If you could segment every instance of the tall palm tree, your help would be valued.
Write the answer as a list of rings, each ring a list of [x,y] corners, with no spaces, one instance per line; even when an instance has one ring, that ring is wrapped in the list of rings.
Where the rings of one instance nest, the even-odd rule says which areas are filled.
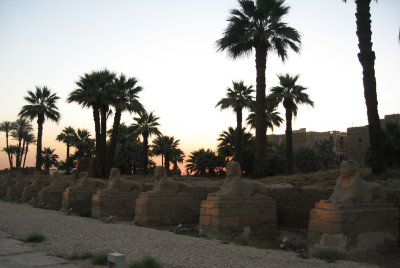
[[[0,132],[5,132],[6,136],[6,147],[8,150],[9,146],[9,134],[11,130],[11,125],[13,124],[9,121],[4,121],[0,123]],[[11,170],[12,168],[12,158],[11,160],[12,155],[6,150],[8,156],[10,167]]]
[[[280,117],[280,113],[276,110],[276,104],[270,101],[266,102],[265,116],[266,131],[270,128],[273,132],[274,126],[279,127],[283,121],[284,120]],[[256,129],[256,109],[255,102],[251,107],[251,112],[248,116],[246,120],[248,125],[253,129]]]
[[[26,135],[24,137],[25,146],[24,159],[22,167],[24,168],[25,167],[26,159],[28,151],[29,145],[36,142],[36,138],[35,138],[34,134],[30,133],[26,133]]]
[[[41,160],[42,152],[42,145],[43,125],[46,118],[52,120],[50,121],[58,122],[61,116],[56,105],[56,103],[59,98],[55,93],[51,93],[51,90],[44,86],[41,88],[37,86],[35,92],[31,91],[28,91],[28,96],[24,97],[24,98],[29,104],[23,106],[20,111],[19,115],[23,117],[27,117],[31,120],[37,118],[38,129],[37,140],[36,169],[41,170],[42,164]]]
[[[155,116],[153,112],[147,113],[149,112],[145,111],[138,114],[140,116],[132,118],[137,121],[130,126],[135,129],[135,133],[142,136],[143,142],[142,141],[143,147],[143,171],[146,175],[148,173],[149,157],[149,150],[148,139],[153,135],[162,135],[158,128],[159,124],[157,121],[159,120],[159,117]]]
[[[100,177],[105,176],[106,150],[106,137],[107,125],[106,123],[109,110],[109,106],[112,99],[113,85],[113,81],[116,75],[116,74],[106,70],[94,71],[92,73],[82,75],[76,84],[78,88],[71,92],[67,100],[67,103],[76,102],[84,107],[93,108],[93,117],[95,125],[96,153],[96,175]]]
[[[242,112],[244,108],[250,108],[253,101],[253,97],[251,95],[254,91],[252,86],[245,86],[243,81],[238,82],[233,82],[233,88],[227,88],[227,93],[226,97],[221,99],[216,106],[221,108],[221,110],[229,108],[232,108],[236,114],[237,128],[236,126],[237,133],[235,159],[237,161],[241,164],[243,164],[242,145]]]
[[[111,105],[115,108],[114,120],[113,125],[110,144],[109,160],[108,164],[111,169],[115,156],[117,145],[117,140],[119,127],[121,119],[121,114],[125,111],[137,113],[145,111],[143,105],[139,102],[138,98],[138,93],[142,91],[142,87],[137,86],[137,79],[133,77],[131,78],[126,78],[124,74],[121,74],[120,77],[114,79],[114,88]]]
[[[313,107],[314,104],[307,93],[302,92],[308,88],[296,84],[299,77],[299,74],[293,77],[288,74],[284,75],[278,75],[280,86],[276,86],[271,89],[271,94],[267,97],[273,99],[277,103],[283,102],[284,107],[286,112],[285,114],[286,118],[286,129],[285,133],[286,139],[286,174],[293,174],[293,156],[292,133],[292,118],[297,116],[298,104],[307,104]]]
[[[76,140],[77,139],[77,135],[74,128],[70,126],[66,127],[65,127],[59,135],[57,135],[56,140],[62,142],[66,144],[66,174],[70,174],[70,148]]]
[[[28,134],[30,134],[33,130],[32,126],[28,120],[24,118],[18,118],[16,121],[12,122],[11,127],[11,137],[18,142],[18,145],[16,145],[17,150],[15,150],[16,162],[16,167],[18,170],[21,166],[21,165],[25,150],[24,149],[26,142],[25,140]]]
[[[370,0],[356,0],[356,14],[355,12],[356,19],[358,43],[359,49],[358,57],[363,70],[363,79],[364,93],[367,110],[368,120],[369,138],[371,147],[372,167],[372,174],[382,174],[385,170],[385,164],[383,152],[383,143],[382,138],[383,134],[378,111],[378,105],[376,87],[376,82],[374,65],[375,59],[375,53],[372,49],[372,43],[371,38],[372,34],[371,27]]]
[[[243,56],[249,55],[254,48],[256,61],[256,70],[257,74],[256,81],[256,141],[254,177],[261,177],[265,175],[266,129],[264,116],[265,104],[265,74],[267,57],[269,52],[275,51],[283,61],[287,59],[287,55],[288,47],[298,53],[300,42],[300,35],[295,29],[288,26],[282,20],[283,16],[288,13],[290,7],[284,6],[284,0],[239,0],[240,9],[234,9],[230,12],[232,16],[228,18],[229,25],[224,32],[223,37],[217,41],[217,45],[220,51],[227,50],[229,55],[234,59]]]
[[[48,147],[45,147],[43,150],[42,155],[43,163],[42,163],[45,170],[49,173],[49,169],[53,166],[54,166],[58,163],[57,158],[58,160],[58,155],[54,153],[55,149],[52,149]]]
[[[162,165],[164,165],[166,169],[168,176],[170,176],[170,162],[172,161],[172,157],[173,155],[178,153],[179,148],[178,148],[180,140],[174,140],[176,139],[172,136],[165,136],[164,135],[157,137],[153,142],[152,148],[152,152],[156,155],[160,155],[162,156]],[[163,161],[164,157],[165,161]]]
[[[80,129],[78,128],[76,132],[76,139],[72,144],[75,148],[75,152],[73,156],[77,161],[79,161],[84,158],[87,157],[91,157],[94,155],[95,147],[95,141],[91,138],[90,137],[91,135],[87,129]]]

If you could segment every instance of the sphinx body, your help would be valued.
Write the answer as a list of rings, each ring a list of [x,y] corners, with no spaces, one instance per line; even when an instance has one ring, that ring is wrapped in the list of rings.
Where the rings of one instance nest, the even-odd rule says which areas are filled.
[[[109,181],[107,188],[103,191],[101,192],[103,193],[114,194],[125,193],[129,193],[135,190],[139,191],[143,190],[141,184],[135,181],[132,181],[124,179],[120,176],[120,172],[118,168],[112,168],[110,172]]]
[[[176,194],[191,193],[190,188],[190,186],[185,183],[176,181],[172,179],[167,177],[167,174],[165,168],[161,166],[157,166],[154,171],[155,181],[153,188],[153,190],[147,193],[148,195],[157,194],[171,195]]]

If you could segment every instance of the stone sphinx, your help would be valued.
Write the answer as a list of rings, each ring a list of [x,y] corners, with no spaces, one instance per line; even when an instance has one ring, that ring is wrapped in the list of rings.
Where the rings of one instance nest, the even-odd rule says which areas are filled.
[[[63,193],[67,187],[69,187],[75,185],[75,183],[72,179],[61,178],[58,172],[56,172],[52,174],[51,179],[51,184],[43,188],[39,191],[38,196],[38,204],[42,206],[50,207],[51,208],[58,209],[60,208],[62,203]]]
[[[7,195],[7,190],[9,186],[15,185],[16,181],[16,178],[12,177],[11,174],[6,174],[8,175],[5,175],[0,183],[0,199],[6,199]]]
[[[376,183],[364,181],[360,179],[359,174],[359,167],[355,161],[343,161],[341,164],[341,175],[338,179],[335,186],[334,191],[329,200],[338,203],[368,203],[372,202],[377,203],[382,202],[386,202],[386,196],[384,188],[380,185]]]
[[[16,179],[16,183],[13,185],[8,187],[7,192],[7,200],[10,201],[21,201],[22,199],[22,193],[24,189],[24,187],[31,184],[33,182],[32,181],[24,177],[21,172],[18,172],[17,175]]]
[[[121,219],[133,219],[135,210],[136,199],[137,199],[142,189],[141,184],[135,181],[127,180],[120,176],[120,172],[118,168],[112,168],[110,172],[108,187],[104,190],[98,190],[97,193],[92,196],[92,206],[91,215],[92,217],[102,219],[111,216],[115,216]]]
[[[391,204],[386,202],[386,195],[383,187],[376,183],[363,181],[359,176],[359,169],[356,161],[342,161],[340,169],[341,176],[338,179],[332,195],[328,200],[322,200],[315,204],[315,208],[311,210],[308,232],[308,245],[310,254],[314,254],[320,251],[332,251],[351,256],[373,252],[383,252],[392,250],[397,246],[399,235],[399,210]]]
[[[267,189],[265,185],[257,181],[254,181],[241,179],[241,169],[239,163],[232,161],[227,163],[226,170],[226,178],[223,183],[220,190],[207,196],[207,200],[201,202],[200,210],[200,222],[199,227],[201,231],[213,234],[239,234],[244,232],[244,228],[248,226],[250,229],[250,235],[256,237],[262,236],[272,238],[276,238],[277,232],[277,226],[276,205],[272,198],[267,195]]]
[[[199,200],[192,192],[190,187],[185,183],[168,178],[165,168],[161,166],[156,166],[154,173],[155,180],[153,190],[141,193],[139,197],[136,201],[135,216],[135,225],[175,225],[181,223],[193,223],[198,222],[199,216]]]
[[[81,172],[79,175],[79,181],[74,185],[69,187],[64,191],[62,201],[61,211],[66,212],[70,211],[72,208],[72,212],[77,214],[86,216],[91,214],[92,202],[92,195],[96,193],[97,191],[106,188],[106,182],[100,179],[88,178],[88,172]]]
[[[27,202],[36,204],[38,200],[38,192],[43,188],[51,184],[52,181],[48,178],[45,178],[41,176],[41,172],[39,171],[35,171],[33,181],[31,185],[29,185],[25,186],[22,195],[22,201],[23,203]]]

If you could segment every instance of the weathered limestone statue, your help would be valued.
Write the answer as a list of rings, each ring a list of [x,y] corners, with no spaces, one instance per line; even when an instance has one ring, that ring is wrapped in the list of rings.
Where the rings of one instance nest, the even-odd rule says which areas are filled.
[[[92,206],[91,215],[92,217],[102,219],[111,216],[115,216],[121,219],[133,219],[135,210],[136,199],[137,199],[142,189],[141,184],[135,181],[126,180],[120,176],[120,172],[118,168],[112,168],[110,172],[108,187],[104,190],[98,190],[97,193],[92,196]]]
[[[38,196],[38,204],[44,206],[53,208],[58,209],[60,208],[62,203],[63,193],[67,187],[69,187],[75,185],[74,181],[70,179],[61,178],[58,172],[56,172],[52,174],[51,179],[51,184],[43,188],[39,191]]]
[[[28,185],[24,187],[22,195],[22,201],[23,203],[27,202],[36,204],[38,201],[38,192],[43,188],[51,184],[52,181],[48,178],[45,178],[41,176],[41,172],[39,171],[35,171],[33,181],[31,185]]]
[[[257,181],[254,181],[241,179],[241,169],[239,163],[232,161],[227,163],[226,170],[226,178],[220,190],[207,196],[207,200],[201,202],[201,206],[199,227],[201,231],[213,234],[239,234],[244,232],[245,227],[250,227],[250,236],[258,237],[261,235],[265,237],[276,238],[277,232],[277,226],[276,205],[272,198],[267,195],[267,189],[265,185]]]
[[[8,175],[4,176],[0,184],[0,198],[2,199],[6,199],[7,195],[7,190],[9,186],[15,185],[16,181],[16,177],[15,179],[11,174],[6,174]]]
[[[106,182],[100,179],[88,178],[88,172],[81,172],[79,175],[79,180],[77,184],[73,186],[69,187],[64,191],[63,196],[62,202],[61,211],[68,212],[71,208],[73,213],[77,213],[80,215],[88,215],[91,213],[92,203],[92,195],[96,193],[97,191],[106,188]]]
[[[165,168],[161,166],[156,166],[154,173],[155,180],[153,190],[148,192],[143,192],[136,201],[135,216],[135,225],[175,225],[181,223],[193,223],[198,222],[199,216],[199,200],[191,191],[191,187],[184,183],[168,178]]]
[[[24,178],[22,173],[20,172],[17,173],[16,181],[15,185],[9,186],[7,190],[7,199],[8,201],[12,200],[13,201],[21,201],[22,195],[23,190],[26,185],[30,185],[32,182],[32,181],[26,178]]]
[[[263,196],[267,196],[267,189],[265,185],[260,182],[251,180],[241,179],[241,168],[239,163],[234,161],[229,161],[226,166],[226,178],[223,183],[220,190],[217,192],[210,195],[217,196],[253,196],[258,195]]]
[[[366,254],[370,252],[381,252],[393,250],[398,245],[399,231],[399,209],[386,202],[386,196],[383,187],[376,183],[362,181],[359,175],[359,169],[356,161],[343,161],[341,164],[341,175],[338,179],[334,191],[329,200],[322,200],[315,204],[315,208],[311,210],[308,232],[308,243],[309,251],[312,255],[320,251],[332,251],[352,256],[353,255]]]
[[[338,179],[333,193],[329,199],[331,201],[338,203],[353,203],[386,202],[386,196],[384,188],[380,185],[376,183],[364,181],[360,179],[359,174],[359,169],[358,164],[354,161],[343,161],[341,164],[341,175]]]

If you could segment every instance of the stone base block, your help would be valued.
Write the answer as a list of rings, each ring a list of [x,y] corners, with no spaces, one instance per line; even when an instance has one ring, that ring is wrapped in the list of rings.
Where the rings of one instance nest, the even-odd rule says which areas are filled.
[[[38,198],[38,193],[43,187],[38,186],[34,185],[28,185],[30,186],[25,186],[23,191],[22,194],[22,203],[29,202],[33,199],[35,199],[36,200],[35,204],[37,202]]]
[[[164,195],[156,195],[154,194],[150,195],[146,193],[141,193],[139,197],[136,201],[135,214],[135,225],[151,225],[155,226],[185,224],[197,223],[199,219],[199,208],[200,202],[194,195],[188,194]]]
[[[135,208],[136,200],[141,192],[138,191],[134,191],[130,193],[110,194],[103,193],[97,194],[92,195],[92,202],[91,217],[101,219],[107,218],[110,216],[116,217],[120,219],[134,219],[135,213]]]
[[[399,232],[399,209],[388,203],[340,204],[324,200],[319,201],[321,202],[316,203],[315,208],[310,211],[310,220],[308,228],[308,247],[311,254],[321,251],[327,251],[338,252],[345,255],[354,256],[371,252],[385,252],[394,250],[398,246]]]
[[[7,201],[21,201],[22,196],[22,192],[23,192],[25,186],[23,185],[15,185],[8,187],[7,192]]]
[[[45,187],[45,188],[38,192],[38,205],[42,205],[50,208],[59,209],[61,208],[64,189],[65,188],[51,188]]]
[[[262,236],[272,238],[276,238],[277,234],[277,224],[276,203],[269,197],[258,196],[252,197],[230,196],[216,196],[208,195],[207,200],[201,202],[200,211],[200,217],[199,228],[200,232],[204,232],[212,234],[225,234],[227,235],[243,233],[246,226],[250,228],[250,235],[256,238]]]
[[[74,190],[71,191],[68,187],[64,192],[62,196],[62,200],[61,211],[66,212],[68,212],[72,207],[72,213],[84,216],[89,216],[91,212],[92,204],[92,195],[94,194],[92,191]]]

